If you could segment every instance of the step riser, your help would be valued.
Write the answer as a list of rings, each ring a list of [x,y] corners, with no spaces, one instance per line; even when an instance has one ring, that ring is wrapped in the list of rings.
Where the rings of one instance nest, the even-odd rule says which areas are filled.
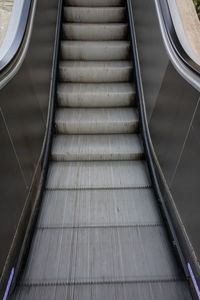
[[[115,122],[103,123],[98,123],[92,122],[94,123],[88,122],[89,123],[83,122],[85,123],[79,122],[75,123],[69,122],[70,123],[64,122],[56,122],[55,127],[56,125],[56,132],[60,134],[117,134],[134,133],[138,132],[138,122],[129,122],[119,123]]]
[[[49,189],[84,189],[125,188],[146,188],[151,186],[149,176],[146,168],[146,164],[140,161],[136,161],[100,162],[97,161],[93,162],[65,162],[67,163],[55,162],[51,163],[48,173],[46,188]]]
[[[125,9],[124,7],[110,8],[111,7],[104,8],[102,7],[98,8],[78,7],[68,7],[64,8],[64,21],[68,22],[87,23],[108,23],[123,22],[125,19]]]
[[[127,43],[113,45],[106,42],[102,44],[100,41],[100,44],[94,42],[86,43],[82,42],[80,45],[80,43],[72,42],[71,43],[63,41],[61,44],[61,58],[65,60],[94,60],[107,61],[112,60],[110,61],[117,60],[124,60],[129,58],[130,50],[130,45]]]
[[[75,6],[82,7],[80,6],[93,7],[97,7],[116,6],[123,6],[124,4],[124,0],[65,0],[64,3],[64,5],[69,6]]]
[[[140,153],[136,154],[131,154],[133,153],[127,154],[116,154],[104,155],[100,153],[99,155],[92,155],[84,154],[80,155],[72,154],[65,155],[59,154],[52,154],[51,157],[53,161],[114,161],[121,160],[119,161],[126,160],[140,160],[144,158],[143,154]]]
[[[60,83],[57,87],[57,101],[59,106],[64,107],[84,107],[82,108],[97,107],[127,107],[135,105],[135,90],[133,84],[123,83],[118,83],[104,84],[100,83],[94,84],[80,84]]]
[[[82,24],[63,24],[63,38],[69,40],[79,40],[94,41],[117,40],[121,40],[126,39],[127,35],[127,29],[128,31],[127,25],[100,25],[102,24],[97,25],[93,24],[94,25]]]
[[[139,136],[135,134],[121,135],[115,134],[113,135],[97,135],[99,136],[91,135],[58,135],[54,136],[51,155],[53,160],[58,161],[90,161],[119,160],[138,160],[143,158],[143,147]]]
[[[59,76],[61,81],[66,82],[78,82],[82,83],[103,82],[126,82],[130,80],[132,72],[132,68],[123,68],[125,69],[117,68],[110,69],[108,68],[102,68],[98,70],[99,69],[91,68],[64,68],[60,67],[59,70]]]
[[[100,108],[109,107],[125,107],[134,106],[135,104],[135,95],[133,94],[120,95],[118,94],[107,94],[103,95],[102,93],[100,94],[92,94],[94,95],[88,94],[81,95],[79,94],[68,95],[66,94],[58,93],[57,96],[58,105],[61,107],[70,107],[79,108],[77,107],[89,108],[96,107]]]

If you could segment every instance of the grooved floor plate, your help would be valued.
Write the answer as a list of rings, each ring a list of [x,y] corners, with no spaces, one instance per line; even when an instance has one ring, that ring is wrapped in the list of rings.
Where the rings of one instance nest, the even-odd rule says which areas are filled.
[[[133,133],[137,131],[138,127],[138,116],[135,109],[131,108],[108,108],[104,109],[102,108],[94,109],[96,108],[84,109],[85,108],[79,109],[68,108],[66,109],[57,109],[55,120],[55,124],[57,132],[67,134],[104,134],[127,133]]]
[[[143,159],[143,149],[141,139],[138,135],[134,134],[125,134],[121,135],[116,134],[112,135],[58,135],[54,136],[51,156],[53,160],[57,161],[90,160],[126,160]]]
[[[101,23],[97,24],[83,23],[66,23],[62,25],[63,33],[63,38],[70,40],[84,40],[89,41],[91,40],[96,41],[101,40],[99,41],[112,40],[122,40],[126,38],[128,30],[128,25],[124,23],[107,23],[103,24]]]
[[[166,235],[165,230],[160,226],[156,227],[120,227],[106,228],[108,227],[94,228],[54,229],[37,229],[27,264],[23,279],[24,284],[29,284],[84,283],[95,283],[135,281],[171,280],[181,278],[176,262],[172,254]]]
[[[145,163],[141,161],[98,161],[92,162],[85,161],[83,162],[52,162],[49,167],[49,169],[46,186],[49,189],[85,189],[92,188],[90,189],[101,188],[143,188],[151,186],[147,168]]]
[[[41,212],[38,224],[39,227],[70,227],[77,226],[75,227],[90,226],[141,226],[158,225],[162,224],[161,218],[157,208],[153,193],[151,189],[138,190],[132,189],[111,189],[107,190],[79,190],[51,191],[49,190],[45,191],[45,195]]]
[[[51,286],[29,286],[21,287],[19,291],[16,293],[15,300],[57,300],[72,299],[81,300],[85,299],[90,300],[156,300],[192,300],[191,295],[190,295],[187,282],[183,281],[171,281],[167,282],[159,282],[137,283],[130,283],[108,284],[85,284],[81,285]]]
[[[70,6],[64,8],[64,20],[68,22],[72,22],[95,23],[106,23],[121,22],[124,20],[125,16],[125,7],[70,7]]]
[[[125,107],[130,105],[134,106],[135,102],[135,88],[133,84],[129,83],[68,83],[59,83],[57,87],[57,101],[60,106],[77,107],[100,107],[104,108],[109,107]]]
[[[113,62],[107,61],[61,61],[59,65],[59,77],[61,81],[69,82],[90,83],[96,82],[100,83],[119,82],[126,82],[130,80],[132,72],[132,63],[129,61],[111,61]]]
[[[61,55],[62,59],[71,60],[89,60],[93,61],[100,60],[106,60],[110,61],[115,60],[126,60],[129,58],[130,50],[130,42],[126,41],[62,41],[61,44]]]

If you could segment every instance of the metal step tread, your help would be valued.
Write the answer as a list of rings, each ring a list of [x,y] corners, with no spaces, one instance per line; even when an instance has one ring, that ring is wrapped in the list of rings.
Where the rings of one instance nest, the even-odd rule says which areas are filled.
[[[60,133],[69,134],[104,134],[127,133],[133,133],[137,131],[138,127],[138,115],[136,109],[132,108],[70,108],[64,108],[60,109],[57,109],[55,117],[55,123],[56,131]]]
[[[64,5],[67,6],[78,6],[95,7],[101,7],[112,6],[121,6],[125,4],[124,0],[64,0]]]
[[[68,82],[89,83],[103,83],[126,82],[131,79],[132,69],[132,63],[129,61],[61,61],[59,64],[59,77],[60,81]]]
[[[96,226],[100,227],[115,226],[152,226],[161,225],[162,222],[153,191],[150,189],[121,189],[95,190],[49,190],[45,191],[44,196],[43,203],[37,227],[43,228],[46,227],[79,227]]]
[[[179,300],[193,300],[189,292],[188,285],[186,281],[177,280],[177,281],[137,282],[120,283],[92,284],[72,284],[68,285],[62,284],[48,286],[44,285],[32,286],[29,285],[25,286],[20,286],[20,289],[17,290],[15,294],[14,299],[19,300],[49,300],[54,294],[55,300],[66,299],[85,299],[89,300],[112,299],[116,299],[116,294],[118,299],[123,300],[129,300],[133,299],[133,294],[135,299],[140,300],[170,300],[174,299]]]
[[[61,43],[61,55],[62,59],[67,60],[109,60],[107,61],[114,60],[125,60],[129,59],[130,43],[129,41],[68,41],[62,40]]]
[[[49,167],[46,185],[46,189],[97,189],[120,188],[149,188],[151,184],[146,164],[142,161],[81,161],[79,162],[52,162]]]
[[[87,40],[87,41],[91,40],[96,41],[101,40],[99,41],[112,40],[122,40],[126,38],[127,36],[128,29],[128,25],[125,23],[99,23],[95,24],[91,23],[65,23],[62,25],[63,39],[70,40]]]
[[[66,6],[68,7],[64,7],[64,21],[71,22],[76,22],[81,23],[79,22],[88,23],[109,23],[120,22],[124,21],[125,17],[126,9],[125,7],[84,7]]]
[[[52,150],[51,154],[52,160],[56,161],[95,160],[124,160],[143,159],[144,153],[141,138],[135,134],[127,134],[117,135],[119,134],[110,135],[55,135],[53,141]]]
[[[36,230],[35,235],[23,278],[23,283],[28,284],[50,283],[54,284],[59,282],[72,283],[91,283],[122,282],[131,281],[135,282],[165,280],[173,280],[182,278],[181,271],[178,267],[169,244],[165,229],[161,226],[153,227],[134,227],[92,228],[46,229],[40,229]]]
[[[135,104],[135,96],[136,92],[135,87],[133,83],[128,83],[125,82],[121,83],[58,83],[57,88],[57,99],[59,106],[66,107],[66,106],[71,107],[116,107],[126,107],[131,105],[134,106]]]

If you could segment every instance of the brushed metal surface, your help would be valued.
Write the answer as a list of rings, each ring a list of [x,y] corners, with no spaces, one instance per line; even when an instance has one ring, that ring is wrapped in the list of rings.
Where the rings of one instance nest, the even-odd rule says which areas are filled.
[[[71,61],[61,61],[59,64],[59,73],[60,81],[69,82],[89,83],[93,83],[126,82],[130,80],[132,71],[132,63],[128,61]]]
[[[129,58],[130,45],[130,41],[62,41],[61,44],[61,55],[62,59],[69,60],[125,60]]]
[[[125,7],[71,7],[69,6],[64,8],[64,20],[68,22],[72,22],[95,23],[107,23],[120,22],[124,20],[125,16]]]
[[[138,300],[162,300],[160,299],[169,300],[190,300],[192,299],[189,292],[187,282],[177,280],[179,281],[172,282],[168,281],[164,282],[133,283],[105,284],[79,284],[74,285],[54,286],[31,286],[33,287],[25,286],[21,287],[19,291],[16,294],[16,300],[54,300],[67,299],[67,296],[69,299],[88,300],[100,300],[107,299],[123,300],[121,299],[132,300],[134,296],[134,298]]]
[[[128,281],[158,281],[175,280],[181,278],[181,273],[180,273],[166,237],[165,230],[160,226],[151,226],[147,227],[108,227],[86,228],[44,229],[37,229],[24,274],[23,279],[24,284],[49,284],[89,283],[123,282]]]
[[[49,189],[85,189],[92,188],[90,189],[101,188],[146,188],[151,186],[149,176],[147,172],[147,167],[145,163],[141,161],[92,161],[90,162],[86,161],[82,162],[52,162],[49,167],[49,169],[46,186]]]
[[[121,189],[93,190],[66,190],[62,191],[58,190],[47,190],[44,197],[43,204],[37,227],[43,228],[62,227],[88,227],[125,226],[157,226],[162,224],[161,217],[155,200],[153,191],[150,189]]]
[[[96,24],[86,23],[88,24],[80,23],[65,23],[62,27],[63,34],[63,38],[70,40],[95,40],[93,41],[101,40],[103,41],[108,40],[122,40],[126,38],[127,37],[128,29],[128,25],[124,23],[109,23],[101,24],[103,23]]]
[[[57,135],[54,137],[51,156],[53,160],[57,161],[90,160],[127,160],[142,159],[144,154],[141,139],[138,135],[134,134],[115,134],[113,135]]]
[[[121,83],[87,83],[83,84],[77,83],[59,83],[57,87],[57,101],[59,106],[76,107],[80,107],[78,108],[85,107],[118,107],[135,106],[135,93],[136,93],[134,85],[131,83]]]
[[[62,109],[57,109],[55,120],[56,131],[60,133],[71,134],[98,134],[127,133],[131,133],[135,132],[138,128],[138,116],[135,108],[105,108],[107,109],[99,108],[88,108],[90,109],[83,108],[79,109],[69,108],[64,108]]]

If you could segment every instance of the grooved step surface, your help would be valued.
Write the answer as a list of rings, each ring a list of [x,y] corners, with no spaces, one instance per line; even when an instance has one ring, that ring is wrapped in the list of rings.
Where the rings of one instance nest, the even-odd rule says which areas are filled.
[[[116,6],[121,6],[125,4],[124,0],[65,0],[64,3],[65,5],[72,6],[80,6],[93,7],[97,7]]]
[[[112,62],[108,61],[104,62],[90,61],[61,61],[59,65],[59,76],[61,81],[70,82],[88,83],[117,82],[125,82],[130,80],[132,71],[132,64],[128,61],[114,61]]]
[[[151,186],[146,164],[141,161],[99,161],[91,162],[85,161],[83,162],[52,162],[49,167],[47,181],[46,185],[47,189],[86,189],[117,188],[145,188]]]
[[[61,44],[61,55],[62,59],[71,60],[125,60],[129,58],[130,47],[130,43],[127,41],[62,41]]]
[[[138,127],[138,116],[136,112],[133,108],[110,108],[102,109],[104,108],[76,109],[70,108],[64,109],[58,109],[56,113],[55,120],[56,131],[60,133],[69,134],[101,134],[124,133],[133,133],[137,131]]]
[[[64,39],[73,40],[84,40],[89,41],[91,40],[96,41],[101,40],[99,41],[112,40],[122,40],[126,38],[128,29],[128,25],[124,23],[119,23],[109,24],[111,23],[104,24],[72,23],[66,23],[62,25],[63,33],[63,37]]]
[[[107,226],[148,226],[153,225],[153,226],[162,224],[161,218],[157,209],[152,189],[143,189],[139,190],[133,189],[110,189],[108,190],[84,190],[46,191],[44,196],[43,205],[38,224],[39,227],[60,227]]]
[[[92,300],[104,300],[102,299],[111,300],[123,300],[133,300],[133,295],[135,300],[190,300],[192,299],[189,291],[187,282],[183,281],[168,281],[164,282],[153,282],[139,283],[141,282],[133,283],[105,284],[86,284],[78,285],[44,286],[29,286],[21,287],[19,291],[15,294],[16,300],[59,300],[63,299]]]
[[[130,105],[134,106],[135,102],[135,88],[133,84],[129,83],[81,83],[59,83],[57,86],[57,99],[59,106],[78,107],[100,107],[104,108],[109,107],[125,107]]]
[[[154,227],[137,227],[89,228],[41,229],[37,230],[35,236],[23,279],[24,284],[44,284],[64,282],[67,283],[98,283],[113,282],[136,281],[169,280],[177,279],[181,276],[171,250],[167,241],[165,230],[160,226]]]
[[[117,135],[58,135],[54,137],[51,156],[53,160],[57,161],[90,160],[126,160],[143,159],[143,150],[142,143],[138,135],[134,134],[121,135],[115,134]]]
[[[95,23],[109,23],[120,22],[124,21],[125,17],[125,7],[70,7],[70,6],[64,8],[64,20],[68,22],[72,22]]]

